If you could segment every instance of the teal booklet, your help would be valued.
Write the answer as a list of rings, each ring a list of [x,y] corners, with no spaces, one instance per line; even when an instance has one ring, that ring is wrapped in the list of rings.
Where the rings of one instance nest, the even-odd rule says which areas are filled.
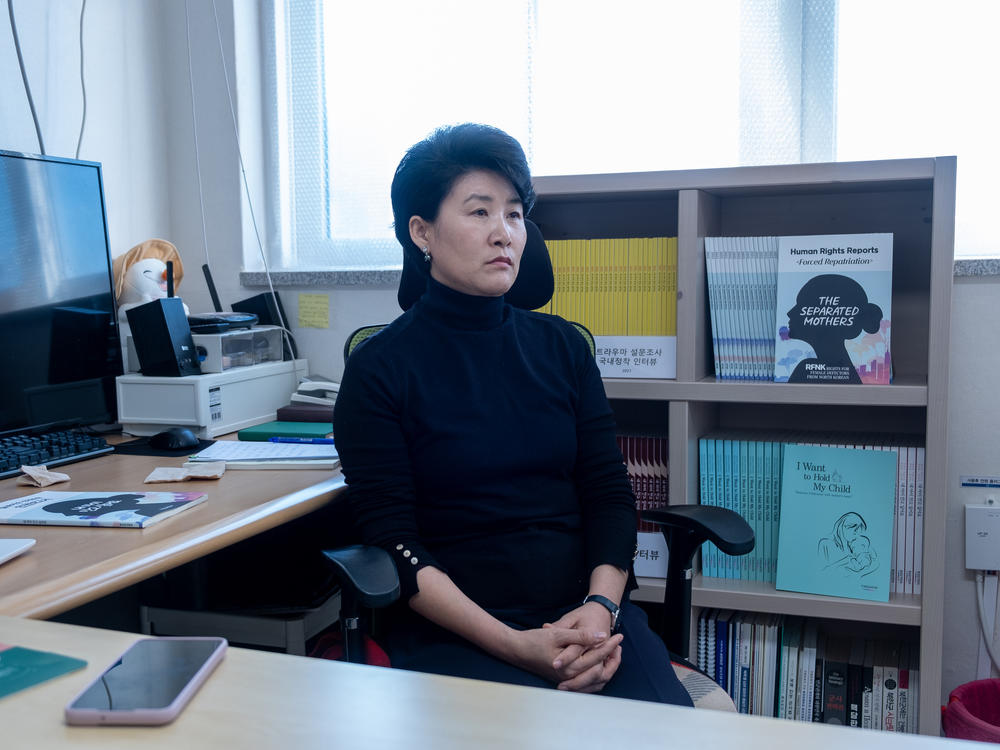
[[[54,653],[0,644],[0,698],[34,685],[86,666],[86,661]]]
[[[332,422],[272,421],[239,430],[237,434],[238,440],[245,441],[267,441],[274,437],[296,438],[303,439],[320,439],[325,438],[332,433],[333,427]]]
[[[776,589],[887,602],[893,565],[892,546],[894,521],[897,456],[895,452],[823,446],[787,444],[784,449],[782,472]]]

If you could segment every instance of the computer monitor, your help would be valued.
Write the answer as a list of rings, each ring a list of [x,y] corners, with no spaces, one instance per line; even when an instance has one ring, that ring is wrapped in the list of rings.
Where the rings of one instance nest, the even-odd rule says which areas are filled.
[[[115,377],[123,372],[115,305],[101,167],[98,163],[0,150],[0,413],[0,432],[109,423],[116,421]]]

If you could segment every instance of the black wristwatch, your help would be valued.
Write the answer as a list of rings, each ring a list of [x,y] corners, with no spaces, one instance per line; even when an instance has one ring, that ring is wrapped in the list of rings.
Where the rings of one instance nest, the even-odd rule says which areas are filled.
[[[595,602],[606,608],[611,613],[611,626],[609,635],[618,632],[620,610],[619,606],[615,604],[612,600],[602,595],[596,594],[591,594],[584,599],[583,604],[591,602]]]

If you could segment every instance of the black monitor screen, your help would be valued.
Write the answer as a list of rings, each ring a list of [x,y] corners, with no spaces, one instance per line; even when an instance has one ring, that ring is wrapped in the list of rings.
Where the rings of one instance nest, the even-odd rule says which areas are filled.
[[[0,432],[49,425],[84,425],[116,421],[115,376],[122,373],[121,354],[112,283],[111,266],[100,163],[37,156],[0,150],[0,349],[3,353],[3,365],[0,369]]]

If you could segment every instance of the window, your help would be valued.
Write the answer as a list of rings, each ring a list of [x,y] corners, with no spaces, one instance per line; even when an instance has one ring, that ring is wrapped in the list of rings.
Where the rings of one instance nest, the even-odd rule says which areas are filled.
[[[441,124],[480,120],[499,126],[522,141],[535,174],[635,171],[958,154],[960,163],[957,253],[989,256],[996,248],[989,235],[986,180],[1000,168],[989,134],[997,106],[976,73],[998,65],[988,35],[1000,18],[1000,3],[956,2],[944,9],[932,0],[715,0],[703,3],[627,0],[612,7],[602,0],[437,0],[348,3],[313,0],[268,0],[262,5],[265,47],[269,204],[268,260],[273,269],[350,269],[399,267],[400,254],[392,232],[389,187],[396,164],[407,147]]]

